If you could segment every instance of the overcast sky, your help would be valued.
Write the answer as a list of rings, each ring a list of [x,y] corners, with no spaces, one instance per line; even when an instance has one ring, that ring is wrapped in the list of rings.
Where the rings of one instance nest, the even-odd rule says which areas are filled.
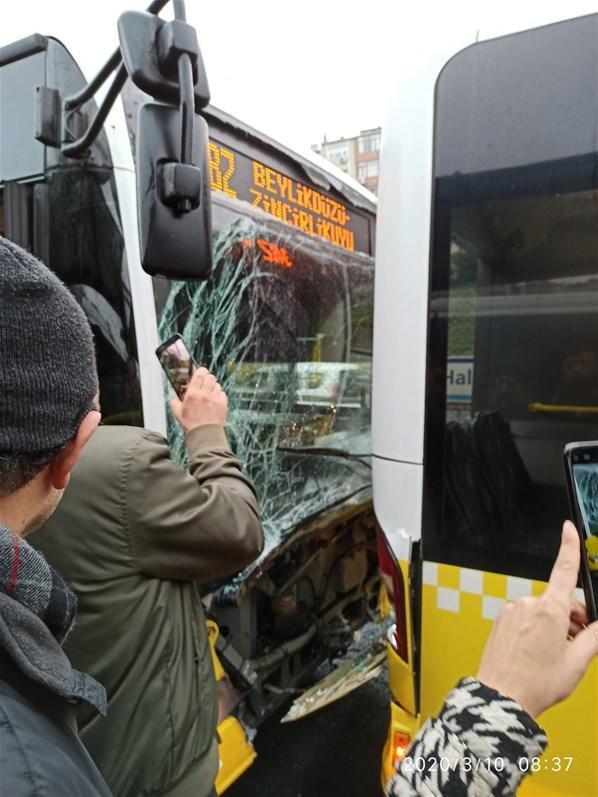
[[[480,29],[482,35],[496,35],[513,24],[520,28],[557,18],[564,8],[569,16],[598,11],[598,0],[424,0],[299,0],[295,3],[272,0],[187,0],[188,17],[197,28],[204,56],[214,104],[289,145],[301,149],[320,141],[324,134],[329,138],[354,135],[361,129],[382,125],[393,83],[405,63],[451,38],[469,40]],[[35,31],[59,37],[82,63],[84,70],[95,70],[117,44],[116,19],[123,9],[144,9],[145,0],[21,0],[17,2],[3,0],[10,7],[0,30],[0,45]],[[85,40],[77,31],[87,31]]]

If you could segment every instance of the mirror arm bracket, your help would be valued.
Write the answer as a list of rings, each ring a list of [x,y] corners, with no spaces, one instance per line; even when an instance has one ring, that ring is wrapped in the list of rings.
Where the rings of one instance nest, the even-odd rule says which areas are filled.
[[[125,67],[121,64],[106,95],[95,116],[87,129],[81,137],[75,141],[63,143],[62,148],[62,154],[67,157],[75,158],[84,156],[99,133],[114,103],[126,81],[127,77],[127,72]],[[63,139],[68,132],[67,128],[69,116],[77,111],[72,110],[69,115],[65,115],[65,122],[63,134]]]
[[[127,78],[127,73],[122,63],[121,49],[117,48],[94,78],[77,93],[66,98],[63,103],[63,107],[65,123],[63,134],[68,134],[68,120],[81,106],[92,98],[114,70],[118,70],[114,80],[94,118],[83,135],[75,141],[63,140],[62,149],[62,154],[68,157],[76,158],[84,156],[99,133],[103,124]],[[152,0],[146,11],[157,16],[166,5],[169,0]]]
[[[195,108],[194,85],[194,68],[197,61],[198,46],[195,31],[186,24],[184,0],[174,0],[175,21],[166,24],[160,33],[161,64],[165,70],[177,58],[178,81],[180,89],[179,99],[180,119],[180,156],[179,163],[168,163],[161,166],[161,189],[162,201],[169,205],[176,207],[179,212],[186,213],[199,206],[201,194],[201,171],[193,162],[193,151]]]
[[[65,112],[72,111],[77,109],[86,102],[92,98],[108,77],[120,64],[122,60],[121,56],[119,47],[110,57],[94,78],[77,93],[64,99],[63,107]]]

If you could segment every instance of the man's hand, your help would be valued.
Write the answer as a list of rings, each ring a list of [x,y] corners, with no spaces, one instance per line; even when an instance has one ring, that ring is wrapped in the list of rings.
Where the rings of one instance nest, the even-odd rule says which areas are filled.
[[[204,367],[199,367],[193,375],[182,400],[175,398],[171,400],[171,408],[175,417],[186,432],[201,426],[214,424],[224,427],[227,419],[228,401],[227,396],[214,376]]]
[[[577,581],[580,562],[580,540],[572,522],[566,521],[563,527],[561,547],[546,590],[541,597],[526,597],[505,605],[495,624],[486,646],[477,677],[479,681],[517,702],[533,717],[568,697],[575,689],[594,657],[598,656],[598,622],[589,625],[584,607],[572,601]]]

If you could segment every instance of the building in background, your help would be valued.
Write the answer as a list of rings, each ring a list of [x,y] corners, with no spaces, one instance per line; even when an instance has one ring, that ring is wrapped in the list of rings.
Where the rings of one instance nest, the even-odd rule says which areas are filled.
[[[357,136],[329,141],[325,137],[321,144],[312,146],[313,150],[336,165],[371,191],[376,194],[378,186],[379,163],[381,127],[364,130]]]

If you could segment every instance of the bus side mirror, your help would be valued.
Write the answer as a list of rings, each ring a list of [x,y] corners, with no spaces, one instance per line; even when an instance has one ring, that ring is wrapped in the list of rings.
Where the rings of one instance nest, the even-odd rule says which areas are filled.
[[[150,274],[177,279],[203,279],[209,276],[211,264],[211,215],[209,173],[207,161],[208,141],[208,125],[202,117],[195,115],[191,158],[192,164],[179,163],[180,145],[180,119],[178,110],[161,104],[147,103],[140,107],[138,120],[136,154],[137,190],[141,259],[144,270]],[[183,202],[187,209],[180,209]]]
[[[125,12],[119,20],[120,47],[125,68],[133,83],[160,103],[145,103],[139,111],[136,141],[136,164],[139,231],[142,267],[148,274],[180,279],[206,279],[211,269],[211,200],[207,159],[208,145],[208,125],[196,112],[209,102],[209,91],[195,31],[184,19],[184,4],[178,3],[174,8],[182,17],[169,22],[144,12]]]
[[[175,105],[179,102],[178,57],[183,51],[191,54],[193,77],[195,110],[199,111],[209,103],[210,97],[206,73],[194,28],[183,21],[178,19],[168,22],[148,12],[128,11],[119,16],[118,27],[121,53],[130,78],[138,88],[159,102]]]

